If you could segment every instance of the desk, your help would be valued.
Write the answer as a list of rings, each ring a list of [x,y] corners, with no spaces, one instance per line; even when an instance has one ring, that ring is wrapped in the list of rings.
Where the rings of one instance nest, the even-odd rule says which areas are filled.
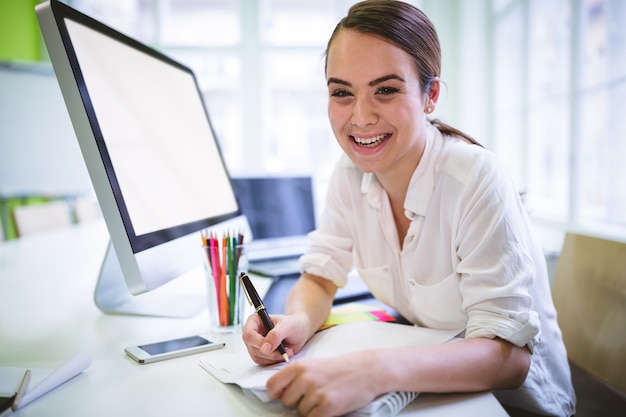
[[[0,243],[0,365],[52,369],[78,352],[88,353],[93,363],[84,373],[15,413],[16,417],[60,415],[69,416],[170,416],[174,415],[199,416],[265,416],[292,415],[289,410],[265,405],[244,395],[238,387],[221,384],[199,366],[199,358],[207,353],[146,365],[138,365],[124,355],[123,350],[126,346],[199,333],[215,340],[218,336],[207,333],[208,319],[205,311],[190,319],[175,319],[101,314],[93,302],[93,290],[108,241],[108,233],[102,220],[36,236]],[[402,412],[407,416],[507,416],[491,393],[462,395],[422,395]],[[227,344],[227,349],[245,351],[239,335],[220,336]],[[205,291],[202,279],[176,283],[199,292]],[[261,292],[267,291],[269,280],[258,278],[255,283]]]

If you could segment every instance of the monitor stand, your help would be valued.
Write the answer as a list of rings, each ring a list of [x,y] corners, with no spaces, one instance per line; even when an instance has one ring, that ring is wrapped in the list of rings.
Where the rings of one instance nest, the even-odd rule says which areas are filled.
[[[171,291],[167,284],[155,290],[135,296],[131,294],[127,286],[113,246],[109,241],[96,286],[94,294],[95,303],[101,311],[111,314],[120,314],[182,318],[186,318],[195,316],[208,306],[205,294],[176,293]]]

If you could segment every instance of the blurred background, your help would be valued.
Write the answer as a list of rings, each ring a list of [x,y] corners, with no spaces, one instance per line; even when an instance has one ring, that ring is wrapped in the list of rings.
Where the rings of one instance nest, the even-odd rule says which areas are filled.
[[[475,137],[508,163],[537,228],[547,255],[559,253],[565,231],[576,231],[626,242],[626,114],[626,2],[617,0],[423,0],[410,2],[421,8],[437,26],[443,49],[443,90],[435,116]],[[65,0],[67,4],[168,55],[194,69],[227,164],[233,176],[311,175],[314,179],[317,208],[321,207],[328,177],[341,152],[332,135],[327,118],[323,52],[333,28],[354,1],[339,0]],[[4,0],[0,2],[0,199],[4,240],[17,237],[12,215],[15,207],[58,198],[73,203],[91,195],[91,185],[34,15],[35,0]]]

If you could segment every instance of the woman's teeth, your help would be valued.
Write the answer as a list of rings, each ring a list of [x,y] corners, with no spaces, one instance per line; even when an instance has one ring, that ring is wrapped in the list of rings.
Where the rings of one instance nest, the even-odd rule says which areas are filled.
[[[366,138],[361,138],[354,136],[352,136],[355,142],[359,145],[365,147],[373,147],[377,145],[383,141],[387,136],[387,134],[382,134],[377,136]]]

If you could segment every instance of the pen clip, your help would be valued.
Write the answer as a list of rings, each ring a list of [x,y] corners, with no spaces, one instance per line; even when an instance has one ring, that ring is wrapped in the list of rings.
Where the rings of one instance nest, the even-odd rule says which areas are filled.
[[[245,272],[241,272],[240,277],[240,283],[243,288],[243,291],[248,301],[249,305],[253,306],[253,304],[249,294],[248,295],[248,290],[246,286],[243,281],[243,278],[246,277],[249,279],[249,278]]]

